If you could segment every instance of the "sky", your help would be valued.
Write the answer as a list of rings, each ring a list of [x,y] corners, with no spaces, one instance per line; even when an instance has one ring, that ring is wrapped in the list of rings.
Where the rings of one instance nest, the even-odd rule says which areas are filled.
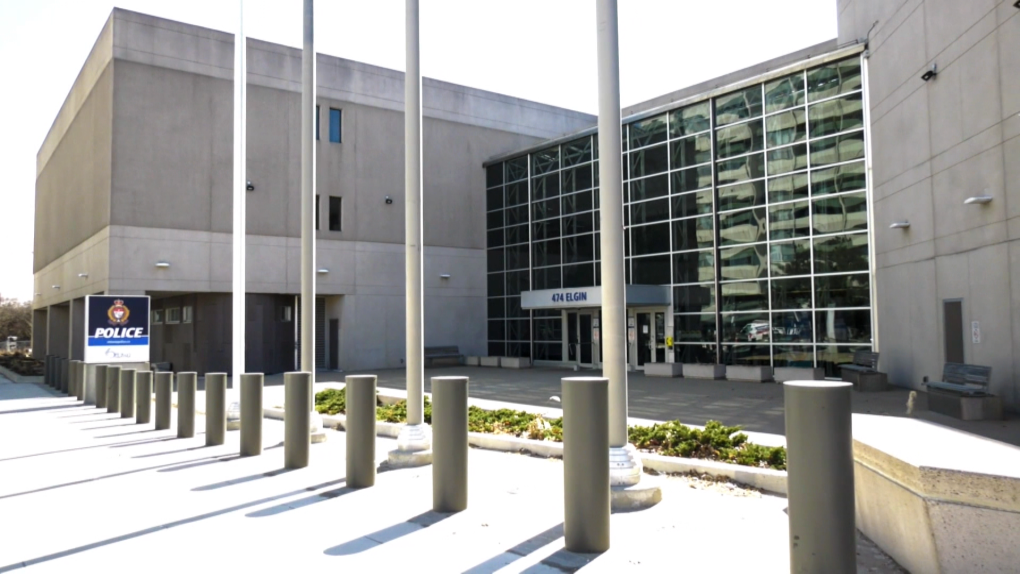
[[[33,229],[36,155],[52,123],[114,6],[219,30],[236,31],[239,0],[121,0],[115,3],[98,0],[0,0],[0,61],[4,75],[0,95],[0,296],[28,300],[33,296]],[[421,69],[424,76],[595,114],[597,110],[597,78],[595,4],[593,0],[420,0]],[[625,107],[836,37],[836,0],[619,0],[621,103]],[[316,4],[316,48],[319,52],[398,70],[404,70],[404,0],[319,0]],[[249,37],[300,47],[302,0],[245,0],[244,9],[245,32]]]

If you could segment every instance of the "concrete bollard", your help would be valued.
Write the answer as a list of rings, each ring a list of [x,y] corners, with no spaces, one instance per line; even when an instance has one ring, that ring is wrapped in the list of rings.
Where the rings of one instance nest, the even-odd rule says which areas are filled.
[[[120,384],[121,366],[111,365],[107,367],[106,388],[106,398],[107,412],[112,413],[119,413],[120,407]]]
[[[52,355],[46,355],[44,358],[44,374],[43,378],[44,382],[47,386],[52,386],[51,380],[52,360]]]
[[[852,384],[847,382],[790,381],[784,383],[785,425],[787,446],[788,504],[791,573],[820,572],[835,574],[856,574],[856,544],[854,466],[852,448],[851,404]]]
[[[84,401],[84,365],[83,361],[77,360],[71,360],[71,377],[70,386],[73,388],[71,394],[78,400]]]
[[[564,489],[565,514],[564,519],[565,546],[568,551],[584,553],[601,553],[610,548],[610,522],[611,502],[609,468],[608,379],[596,377],[562,378]]]
[[[305,467],[309,465],[311,435],[310,431],[311,391],[312,383],[311,372],[290,372],[284,374],[285,398],[285,428],[284,449],[285,469],[296,469]]]
[[[183,372],[177,374],[178,392],[178,419],[177,424],[178,432],[177,434],[178,438],[191,438],[195,436],[195,401],[197,389],[197,372]]]
[[[353,488],[364,488],[374,486],[376,477],[376,389],[377,377],[373,375],[346,376],[346,417],[345,421],[346,445],[346,485]]]
[[[65,394],[69,394],[68,390],[69,378],[69,360],[65,358],[60,358],[60,385],[59,390]]]
[[[95,379],[96,391],[96,408],[106,408],[107,398],[107,387],[106,382],[108,365],[96,365]]]
[[[205,418],[206,446],[216,446],[225,444],[226,430],[226,397],[227,373],[207,373],[205,379]]]
[[[77,400],[76,383],[76,377],[75,373],[77,361],[72,359],[68,361],[68,395],[73,397]]]
[[[136,383],[135,387],[136,399],[136,424],[147,424],[151,422],[153,383],[153,373],[150,371],[141,371],[136,374]]]
[[[94,364],[83,363],[82,367],[84,374],[84,405],[93,406],[97,405],[98,395],[97,375],[98,369],[98,365]],[[105,378],[103,382],[105,385]]]
[[[158,372],[154,374],[155,384],[155,430],[166,430],[170,428],[171,424],[172,380],[173,374],[169,372]]]
[[[466,509],[468,504],[468,377],[459,376],[431,377],[431,387],[433,395],[433,413],[432,417],[433,439],[433,510],[437,512],[458,512]]]
[[[135,414],[135,395],[136,369],[127,368],[120,371],[120,418],[134,418]]]
[[[260,373],[247,373],[240,376],[240,456],[252,456],[261,455],[263,448],[262,440],[264,374]]]

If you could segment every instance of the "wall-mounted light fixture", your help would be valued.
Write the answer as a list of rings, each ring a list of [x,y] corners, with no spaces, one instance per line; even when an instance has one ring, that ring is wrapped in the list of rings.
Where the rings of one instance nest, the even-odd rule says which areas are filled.
[[[451,277],[452,276],[448,273],[443,273],[445,274],[440,274],[440,278],[443,279],[450,279]]]
[[[385,195],[385,203],[388,205],[393,203],[393,201],[391,197],[387,195],[386,197]]]
[[[1018,0],[1012,5],[1016,8],[1020,9],[1020,0]]]
[[[255,187],[253,183],[249,180],[250,181],[246,181],[246,190],[249,191],[254,191]]]
[[[52,285],[52,289],[59,289],[61,288],[60,285]]]
[[[991,195],[980,195],[978,196],[973,196],[966,199],[964,203],[966,205],[970,205],[977,204],[981,205],[990,203],[993,199]]]
[[[40,292],[38,292],[34,294],[38,297],[42,295],[42,293]]]
[[[911,225],[909,221],[899,221],[891,224],[889,229],[907,229]]]
[[[327,274],[329,273],[329,269],[325,268],[320,268],[316,271],[320,274]]]
[[[159,261],[155,263],[155,267],[158,268],[168,268],[170,267],[170,263],[166,261]]]
[[[87,273],[79,273],[78,276],[80,278],[86,278],[90,275]]]
[[[930,69],[924,72],[920,79],[926,82],[934,78],[938,74],[937,68],[937,64],[933,63]]]

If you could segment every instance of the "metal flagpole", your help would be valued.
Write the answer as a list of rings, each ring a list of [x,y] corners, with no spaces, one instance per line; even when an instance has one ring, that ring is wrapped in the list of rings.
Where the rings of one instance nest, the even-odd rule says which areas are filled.
[[[397,449],[389,454],[391,464],[409,466],[431,463],[431,429],[423,421],[423,325],[422,302],[422,243],[421,124],[422,120],[419,39],[419,0],[406,0],[405,8],[406,58],[405,85],[405,228],[406,262],[406,380],[408,407],[407,424],[401,429],[397,441]]]
[[[245,370],[245,331],[246,263],[246,93],[246,40],[243,30],[243,0],[239,0],[239,10],[238,29],[235,36],[234,79],[234,120],[233,187],[233,226],[232,327],[232,376],[236,382]]]

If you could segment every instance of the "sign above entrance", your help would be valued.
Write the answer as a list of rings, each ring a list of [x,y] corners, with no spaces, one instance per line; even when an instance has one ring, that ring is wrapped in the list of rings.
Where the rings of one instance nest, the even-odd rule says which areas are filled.
[[[602,286],[592,287],[527,291],[521,292],[521,308],[526,309],[599,308],[602,304]],[[668,306],[670,302],[669,288],[665,286],[651,285],[625,285],[626,306]]]

